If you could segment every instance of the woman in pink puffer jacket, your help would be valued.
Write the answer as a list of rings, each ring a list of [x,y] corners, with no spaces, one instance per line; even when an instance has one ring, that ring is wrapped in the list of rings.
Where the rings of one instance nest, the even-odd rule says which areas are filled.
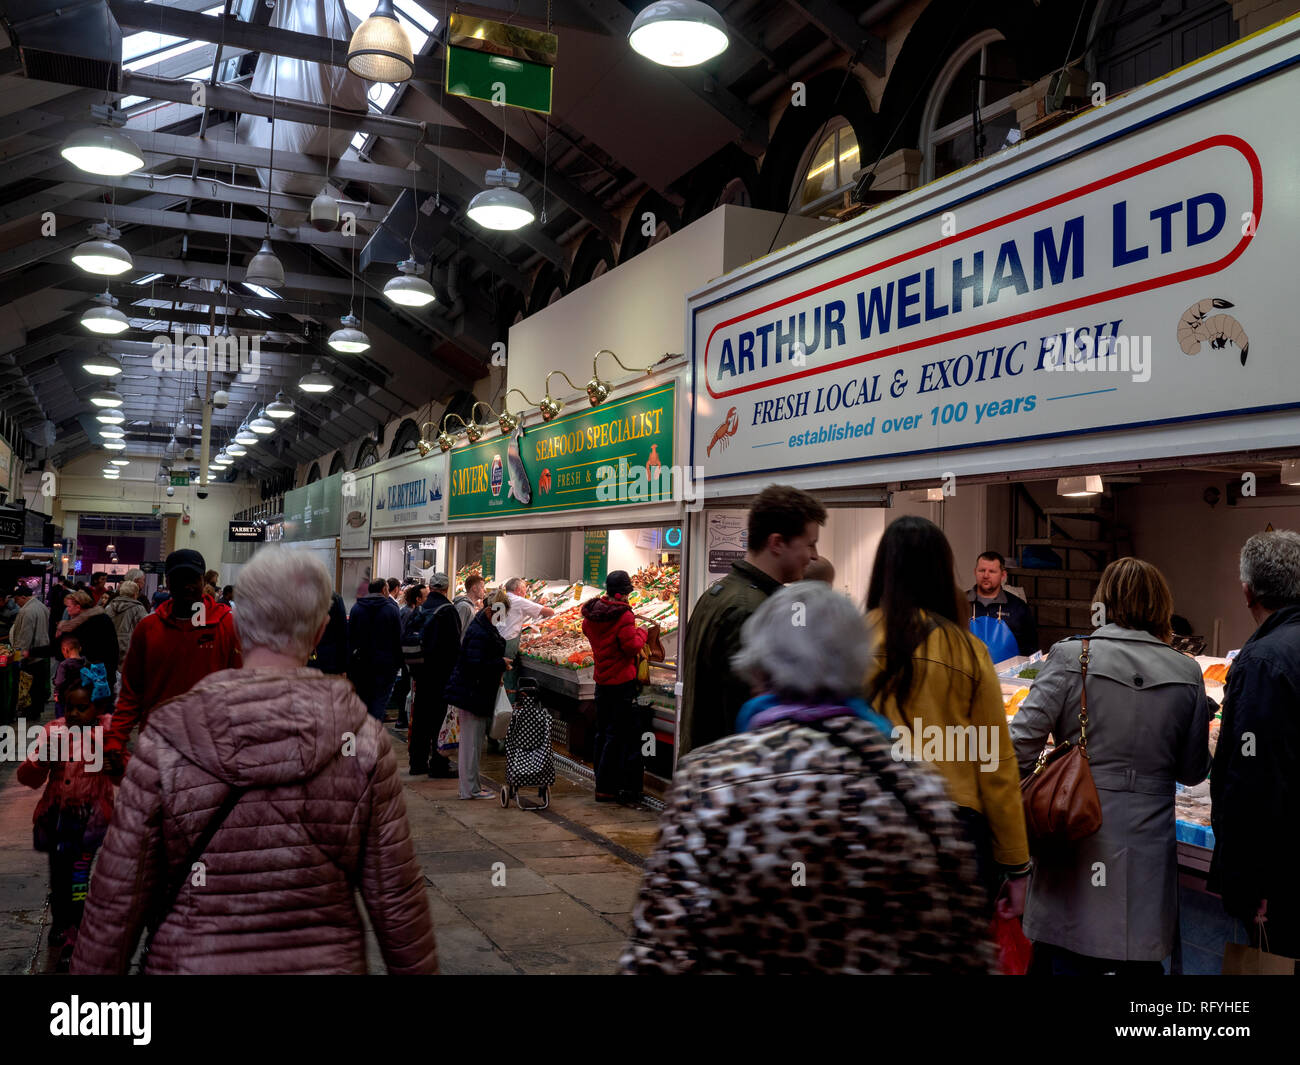
[[[154,929],[144,964],[145,973],[262,974],[365,973],[365,938],[356,896],[359,892],[390,973],[435,973],[438,965],[423,876],[414,856],[394,754],[380,724],[369,715],[346,678],[304,668],[325,624],[333,586],[322,564],[307,553],[268,546],[242,569],[237,588],[244,668],[209,674],[190,691],[153,709],[123,781],[111,826],[97,862],[72,965],[74,973],[125,973],[146,927]]]

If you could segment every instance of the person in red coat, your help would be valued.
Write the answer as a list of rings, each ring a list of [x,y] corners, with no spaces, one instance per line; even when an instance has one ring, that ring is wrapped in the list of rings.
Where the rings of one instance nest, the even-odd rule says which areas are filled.
[[[582,606],[583,631],[593,649],[596,690],[595,797],[597,802],[638,802],[641,794],[642,768],[640,749],[643,733],[648,730],[648,713],[635,702],[640,688],[636,678],[638,655],[650,632],[638,626],[627,598],[634,588],[627,571],[617,570],[607,575],[605,596],[587,602]]]
[[[110,774],[120,777],[125,771],[127,742],[137,722],[142,730],[151,711],[166,700],[187,693],[202,678],[219,670],[240,668],[242,660],[240,643],[231,608],[202,593],[205,562],[200,552],[184,549],[172,552],[165,561],[165,578],[171,597],[160,604],[156,611],[142,618],[133,633],[121,673],[122,683],[105,745],[105,758]]]

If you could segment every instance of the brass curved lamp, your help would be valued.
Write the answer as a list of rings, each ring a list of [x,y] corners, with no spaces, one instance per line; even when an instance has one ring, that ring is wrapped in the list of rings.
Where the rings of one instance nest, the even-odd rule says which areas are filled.
[[[530,405],[537,405],[519,389],[513,388],[506,392],[503,402],[503,410],[499,417],[499,425],[503,435],[512,433],[518,425],[522,415],[510,411],[506,401],[511,393],[517,393]]]
[[[429,421],[425,421],[420,428],[420,438],[417,442],[417,449],[422,457],[426,456],[432,451],[435,444],[431,441],[426,433],[426,429],[431,426],[436,427],[436,423]]]
[[[599,378],[597,366],[599,355],[604,354],[610,355],[621,368],[628,372],[651,372],[654,367],[635,368],[627,366],[621,362],[616,353],[608,349],[600,349],[593,357],[593,375],[586,385],[585,389],[591,406],[596,407],[607,399],[613,386]]]
[[[445,414],[442,423],[442,428],[437,437],[436,442],[442,452],[446,452],[452,449],[455,445],[454,435],[445,429],[448,419],[455,418],[464,427],[472,442],[479,437],[470,434],[470,425],[463,420],[460,416],[454,413]],[[478,436],[481,436],[481,428],[474,426],[478,431]]]
[[[552,377],[557,374],[563,377],[572,388],[578,391],[578,386],[571,380],[563,370],[556,369],[549,372],[545,380],[546,393],[545,397],[538,405],[543,421],[548,422],[560,413],[564,405],[564,401],[554,399],[549,393],[549,384]]]
[[[498,428],[503,436],[511,434],[518,425],[519,417],[504,409],[499,415],[487,401],[476,401],[471,410],[471,417],[473,421],[474,412],[481,406],[485,408],[493,418],[498,419]]]

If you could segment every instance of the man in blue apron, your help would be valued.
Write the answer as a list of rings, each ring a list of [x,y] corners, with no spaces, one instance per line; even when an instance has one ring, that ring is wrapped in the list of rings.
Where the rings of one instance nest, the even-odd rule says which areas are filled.
[[[995,663],[1020,655],[1028,656],[1039,650],[1035,619],[1027,604],[1016,595],[1007,593],[1003,587],[1006,576],[1005,561],[1002,555],[994,551],[987,551],[979,555],[975,571],[976,584],[966,593],[971,610],[969,623],[970,631],[985,643]]]

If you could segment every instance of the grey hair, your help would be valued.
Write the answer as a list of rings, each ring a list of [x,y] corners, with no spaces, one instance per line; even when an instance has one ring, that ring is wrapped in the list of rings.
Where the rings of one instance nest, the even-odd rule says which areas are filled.
[[[860,698],[869,660],[868,633],[865,619],[852,601],[823,582],[803,580],[776,590],[744,624],[741,632],[742,648],[731,660],[734,670],[752,681],[758,688],[795,700]]]
[[[145,575],[143,570],[139,568],[134,568],[127,571],[124,577],[124,581],[134,582],[139,586],[143,585]]]
[[[520,594],[519,589],[524,583],[523,579],[519,577],[513,577],[506,581],[504,585],[504,590],[516,595]]]
[[[127,580],[121,583],[118,588],[119,595],[132,599],[137,597],[139,590],[139,586],[135,581]]]
[[[329,610],[333,591],[333,581],[322,562],[310,552],[276,545],[260,548],[240,570],[235,587],[239,605],[238,628],[243,648],[258,647],[299,656],[305,661],[314,648],[317,633]]]
[[[1241,552],[1239,573],[1241,582],[1249,587],[1262,607],[1272,610],[1300,602],[1300,535],[1288,529],[1252,535],[1246,542]]]

